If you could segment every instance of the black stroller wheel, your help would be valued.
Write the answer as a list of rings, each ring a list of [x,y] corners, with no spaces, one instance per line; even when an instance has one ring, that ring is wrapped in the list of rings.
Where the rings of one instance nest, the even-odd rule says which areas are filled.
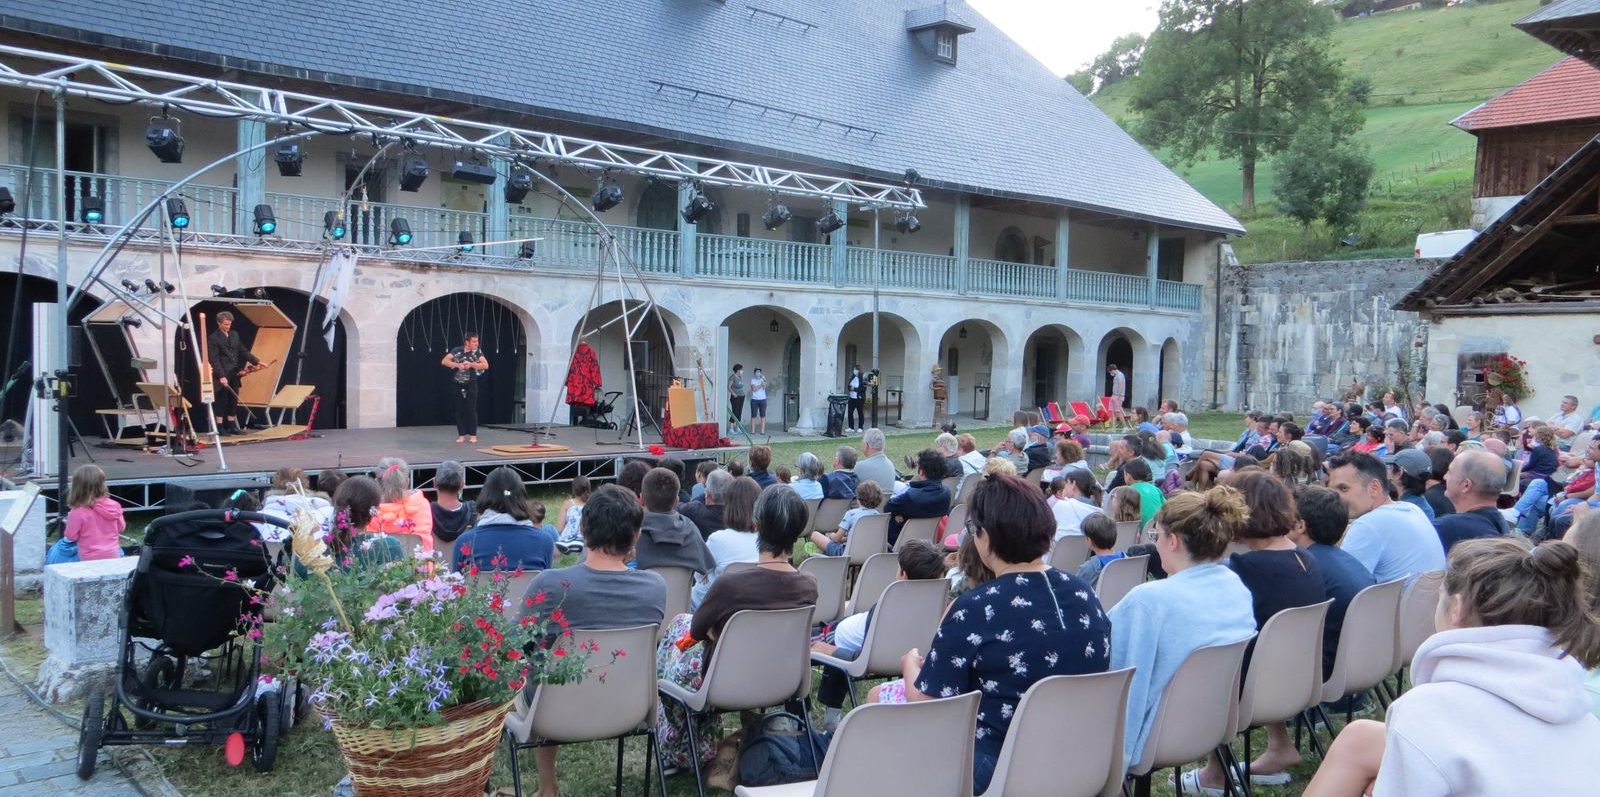
[[[77,776],[84,781],[90,779],[95,772],[98,754],[104,729],[104,695],[97,693],[87,696],[80,732],[80,742],[78,756]]]
[[[177,663],[171,657],[161,654],[154,654],[146,665],[140,681],[145,694],[155,694],[159,692],[178,688],[177,677]],[[136,729],[148,729],[154,726],[154,722],[146,718],[135,715],[133,724]],[[151,711],[155,706],[149,700],[140,700],[141,707]]]
[[[270,772],[273,768],[279,745],[280,725],[280,696],[275,693],[259,697],[255,704],[255,713],[258,726],[256,730],[255,739],[251,749],[251,758],[254,769],[260,773]]]

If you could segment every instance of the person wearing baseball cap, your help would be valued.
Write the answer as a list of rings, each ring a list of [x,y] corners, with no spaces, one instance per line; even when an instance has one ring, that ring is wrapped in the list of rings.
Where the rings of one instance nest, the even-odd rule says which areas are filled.
[[[1409,448],[1381,458],[1388,469],[1390,483],[1399,491],[1401,501],[1414,505],[1425,514],[1430,522],[1435,519],[1435,511],[1425,496],[1427,482],[1432,474],[1432,460],[1424,450]]]
[[[1027,443],[1023,450],[1023,454],[1027,457],[1027,466],[1029,470],[1046,467],[1051,464],[1051,450],[1050,445],[1051,433],[1049,428],[1041,423],[1027,428]]]

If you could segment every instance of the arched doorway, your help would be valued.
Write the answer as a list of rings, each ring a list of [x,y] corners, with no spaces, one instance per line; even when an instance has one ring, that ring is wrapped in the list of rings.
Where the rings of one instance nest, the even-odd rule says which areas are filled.
[[[995,247],[995,259],[1000,261],[1016,263],[1031,263],[1027,238],[1020,229],[1013,227],[1008,227],[1000,234]]]
[[[1003,333],[991,322],[978,319],[968,319],[949,326],[941,335],[937,358],[944,371],[948,394],[947,412],[953,416],[958,414],[979,419],[987,419],[992,413],[1000,396],[994,393],[994,371],[1005,361],[1006,347]]]
[[[0,332],[1,339],[11,341],[10,351],[0,353],[0,367],[10,364],[9,372],[0,373],[0,387],[10,382],[13,375],[20,375],[0,397],[0,422],[11,420],[20,424],[24,419],[32,386],[30,377],[36,377],[40,369],[34,361],[33,308],[34,304],[53,304],[56,300],[55,281],[32,275],[20,275],[13,271],[0,274],[0,308],[7,320]],[[104,433],[95,410],[118,406],[114,391],[85,345],[82,320],[102,304],[93,295],[87,295],[74,306],[69,318],[70,347],[81,364],[72,370],[77,377],[77,395],[69,401],[69,413],[82,434],[93,435]],[[12,307],[20,289],[19,312],[12,318]],[[26,361],[28,369],[21,369]]]
[[[636,209],[636,226],[648,229],[677,230],[679,221],[677,203],[678,193],[675,187],[665,182],[648,178],[643,185]]]
[[[763,305],[742,309],[728,316],[722,323],[728,330],[728,348],[721,374],[711,374],[717,390],[724,391],[729,369],[735,363],[744,365],[746,381],[756,367],[762,368],[767,379],[768,401],[768,428],[773,431],[793,426],[804,421],[807,412],[818,410],[813,399],[816,392],[814,340],[810,325],[800,316],[785,308]],[[750,419],[748,400],[742,417],[747,424]]]
[[[1163,344],[1160,358],[1158,379],[1160,394],[1159,399],[1172,399],[1182,406],[1181,391],[1181,367],[1179,345],[1175,339],[1169,338]]]
[[[906,390],[918,390],[927,383],[926,369],[920,366],[921,343],[914,326],[906,319],[896,314],[880,312],[878,328],[879,406],[892,422],[894,413],[903,409]],[[829,388],[843,390],[848,381],[851,367],[860,363],[864,373],[873,369],[872,314],[866,313],[849,320],[839,331],[835,381]]]
[[[1090,397],[1069,396],[1069,369],[1073,362],[1073,355],[1081,352],[1081,338],[1071,329],[1055,324],[1036,329],[1029,337],[1024,347],[1022,367],[1022,393],[1026,407],[1042,407],[1053,401],[1065,408],[1070,400],[1090,400]]]
[[[686,329],[681,319],[670,312],[653,306],[642,320],[640,303],[630,301],[627,306],[629,317],[625,325],[633,329],[631,379],[628,340],[621,315],[624,306],[619,300],[595,307],[580,321],[583,338],[595,352],[599,364],[603,391],[622,391],[616,403],[614,421],[620,426],[627,422],[633,410],[633,397],[637,395],[654,420],[660,422],[672,378],[683,375],[677,368],[692,368],[692,363],[674,363],[674,354],[678,341],[686,339]],[[581,328],[574,328],[572,346],[576,348]]]
[[[320,400],[315,428],[347,428],[348,371],[347,367],[348,335],[343,318],[336,319],[334,344],[331,350],[321,332],[325,324],[327,304],[320,296],[311,307],[310,323],[306,324],[309,294],[295,289],[276,287],[235,289],[228,294],[268,300],[296,325],[279,385],[298,384],[313,385]],[[186,397],[193,403],[199,400],[199,383],[194,367],[197,358],[188,350],[187,335],[173,341],[176,377]],[[203,336],[214,330],[216,313],[231,308],[229,302],[207,299],[197,302],[190,310],[190,319],[198,335]],[[236,312],[233,328],[248,348],[252,345],[257,331],[255,325],[245,316]],[[203,410],[194,420],[197,428],[205,427]],[[204,313],[208,329],[200,330],[197,317]],[[308,417],[304,411],[295,416],[303,423]],[[303,347],[304,360],[298,359]]]
[[[527,335],[520,313],[494,298],[477,293],[453,293],[427,301],[410,311],[401,323],[396,342],[396,422],[398,426],[453,425],[454,413],[447,373],[438,363],[450,349],[460,345],[466,332],[476,332],[490,367],[480,378],[478,416],[481,424],[518,423],[526,418],[524,402],[526,373]]]
[[[1136,387],[1136,346],[1143,346],[1143,338],[1128,328],[1117,328],[1106,334],[1098,346],[1098,371],[1102,377],[1096,382],[1103,390],[1102,395],[1110,395],[1113,378],[1106,372],[1111,364],[1116,364],[1126,379],[1126,393],[1125,408],[1131,409],[1135,406],[1143,406],[1150,396],[1142,395]]]

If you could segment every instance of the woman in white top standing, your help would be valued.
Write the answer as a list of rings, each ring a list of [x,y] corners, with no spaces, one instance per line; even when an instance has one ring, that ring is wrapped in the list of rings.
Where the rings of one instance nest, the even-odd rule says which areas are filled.
[[[762,489],[752,477],[743,476],[734,480],[724,492],[722,499],[724,528],[714,532],[706,539],[706,546],[715,561],[715,567],[711,573],[702,576],[697,573],[691,595],[691,607],[697,608],[715,580],[732,564],[742,562],[755,563],[759,561],[759,542],[754,522],[754,507]]]
[[[753,433],[762,435],[766,434],[767,414],[767,382],[762,368],[753,368],[753,372],[749,382],[749,390],[751,409],[751,424]]]

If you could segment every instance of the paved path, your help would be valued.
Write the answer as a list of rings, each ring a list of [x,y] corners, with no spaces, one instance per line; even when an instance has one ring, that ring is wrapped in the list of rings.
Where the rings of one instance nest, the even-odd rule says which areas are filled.
[[[65,725],[56,717],[40,708],[7,677],[0,672],[0,793],[10,797],[43,797],[47,795],[71,795],[77,797],[121,797],[143,793],[108,758],[105,750],[101,750],[99,766],[93,778],[85,783],[76,777],[78,730]]]

